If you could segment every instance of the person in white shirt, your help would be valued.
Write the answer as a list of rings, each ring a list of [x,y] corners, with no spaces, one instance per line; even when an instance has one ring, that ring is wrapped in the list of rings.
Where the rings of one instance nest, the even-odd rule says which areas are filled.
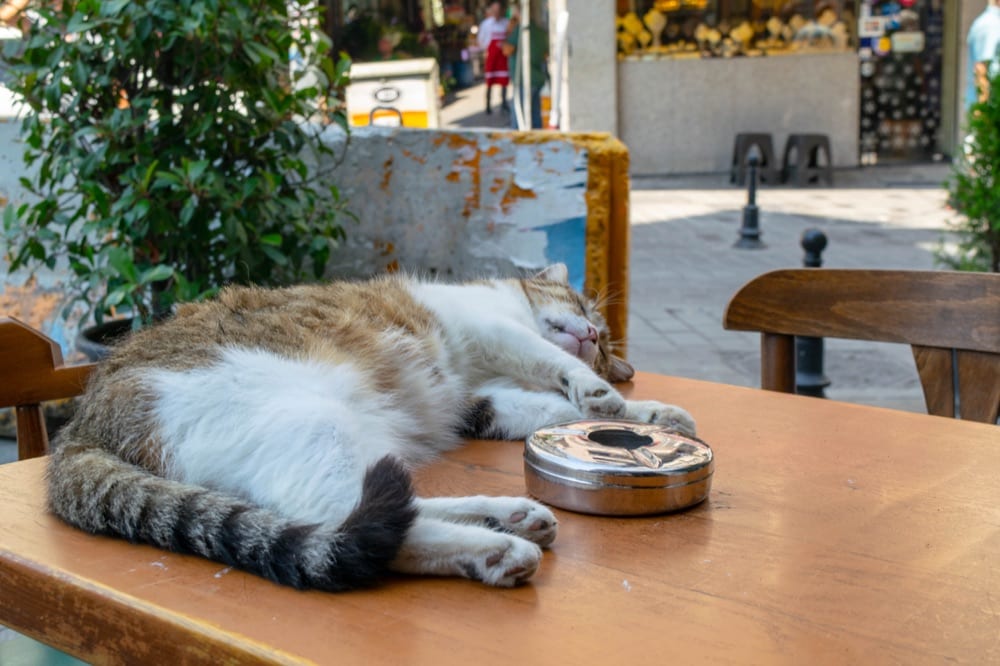
[[[508,60],[502,49],[502,45],[507,37],[508,20],[501,16],[501,2],[493,2],[488,5],[486,12],[486,17],[479,26],[478,37],[478,45],[485,51],[486,113],[492,113],[491,100],[491,92],[494,85],[501,87],[501,107],[504,111],[508,111],[507,92],[507,87],[509,83]]]
[[[977,102],[986,100],[989,96],[989,83],[991,78],[997,74],[1000,57],[1000,0],[990,0],[989,4],[982,14],[975,20],[970,28],[967,39],[969,53],[966,98],[966,105],[970,106]]]

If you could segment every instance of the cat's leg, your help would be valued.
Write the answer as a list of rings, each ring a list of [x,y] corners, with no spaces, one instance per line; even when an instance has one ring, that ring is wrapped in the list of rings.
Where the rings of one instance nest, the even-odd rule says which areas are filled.
[[[524,439],[535,431],[546,426],[579,419],[583,416],[582,411],[561,394],[527,390],[512,383],[499,381],[488,383],[477,389],[464,420],[464,429],[461,434],[465,437],[488,439]],[[640,401],[626,400],[623,418],[637,422],[663,425],[689,435],[695,435],[696,428],[694,420],[686,410],[678,406],[650,400]]]
[[[539,546],[515,535],[498,532],[485,527],[450,522],[436,518],[419,516],[412,525],[397,556],[389,568],[401,573],[463,577],[500,587],[511,587],[523,582],[534,574],[543,556]]]
[[[495,362],[493,370],[526,383],[556,390],[583,416],[603,418],[618,418],[667,426],[689,435],[695,435],[696,429],[695,421],[687,411],[680,407],[655,401],[626,401],[616,389],[584,363],[536,334],[527,338],[521,334],[521,345],[513,350],[501,343],[492,356],[484,357]],[[511,437],[522,437],[542,426],[576,418],[560,406],[559,398],[548,402],[526,395],[505,392],[498,396],[497,404],[510,406],[502,411],[511,428]],[[551,419],[525,431],[522,426],[528,426],[534,416],[540,416],[540,421]],[[518,335],[511,334],[500,337],[507,340],[518,339]],[[522,420],[518,418],[519,411],[527,416]]]
[[[491,369],[499,374],[528,384],[559,391],[550,393],[528,391],[512,383],[496,382],[488,383],[476,391],[476,399],[467,415],[465,436],[502,439],[519,439],[544,426],[585,417],[614,418],[664,425],[691,436],[696,434],[696,426],[693,417],[681,407],[654,401],[626,401],[619,392],[584,363],[545,340],[536,336],[530,343],[526,343],[518,352],[508,351],[512,355],[520,355],[517,359],[505,358],[503,349],[494,350],[493,356],[483,355],[485,359],[494,363]]]
[[[465,414],[462,435],[469,438],[492,439],[523,439],[538,429],[549,425],[581,419],[582,411],[559,393],[527,390],[515,384],[499,381],[489,383],[477,388]]]
[[[498,318],[462,318],[461,312],[453,324],[467,329],[462,337],[471,358],[476,359],[480,372],[489,377],[507,377],[518,383],[561,393],[583,416],[601,418],[622,418],[646,422],[663,423],[689,434],[694,434],[694,422],[688,413],[678,407],[642,401],[629,407],[619,392],[584,362],[543,337],[538,332],[526,326]]]
[[[496,531],[513,534],[546,548],[556,539],[558,521],[550,510],[536,501],[521,497],[469,496],[471,497],[458,497],[417,498],[416,503],[420,516],[438,519],[460,524],[477,525]]]
[[[610,418],[623,418],[626,410],[625,401],[612,385],[600,377],[586,364],[527,327],[503,321],[491,321],[477,329],[474,335],[470,334],[468,338],[476,359],[490,376],[508,377],[520,383],[562,393],[584,416]]]

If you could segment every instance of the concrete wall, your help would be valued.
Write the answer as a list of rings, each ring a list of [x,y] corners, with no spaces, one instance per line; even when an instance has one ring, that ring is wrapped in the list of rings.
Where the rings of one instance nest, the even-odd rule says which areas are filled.
[[[945,4],[945,19],[944,52],[942,64],[942,125],[940,135],[941,150],[948,155],[955,156],[958,152],[963,139],[966,112],[965,95],[968,78],[968,54],[967,35],[971,24],[987,5],[987,0],[958,0]]]
[[[586,215],[587,149],[570,141],[526,142],[523,135],[500,132],[440,132],[368,127],[354,129],[345,152],[343,134],[333,128],[325,136],[343,162],[322,164],[321,168],[339,188],[357,222],[344,220],[347,236],[344,246],[335,252],[330,268],[331,275],[364,275],[390,270],[413,270],[444,277],[479,275],[510,275],[522,270],[536,270],[558,260],[567,263],[577,286],[583,288]]]
[[[550,0],[550,19],[554,21],[559,9],[564,8],[569,12],[568,41],[565,76],[569,84],[564,87],[565,108],[561,127],[574,131],[617,133],[619,128],[619,106],[616,98],[617,74],[614,2],[606,0]]]
[[[629,147],[633,174],[694,173],[728,171],[731,160],[734,134],[741,132],[772,132],[778,159],[789,132],[825,133],[831,137],[833,158],[835,166],[856,166],[858,162],[859,83],[858,58],[854,52],[731,59],[667,59],[646,61],[628,60],[619,63],[619,137]]]

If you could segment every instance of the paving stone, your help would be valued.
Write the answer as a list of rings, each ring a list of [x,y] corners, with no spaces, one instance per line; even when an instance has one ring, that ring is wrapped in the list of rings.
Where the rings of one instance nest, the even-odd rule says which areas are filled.
[[[724,174],[633,179],[631,198],[632,230],[630,320],[643,322],[629,342],[629,357],[641,369],[748,386],[759,385],[759,335],[725,331],[721,323],[726,304],[741,285],[764,271],[802,266],[801,234],[813,227],[826,232],[829,244],[822,256],[827,267],[935,269],[933,252],[953,214],[945,208],[946,195],[941,185],[948,172],[946,164],[838,170],[833,188],[762,188],[758,198],[760,228],[766,248],[759,250],[735,250],[746,193],[726,186]],[[852,341],[828,340],[826,374],[834,381],[826,395],[835,399],[924,412],[922,393],[907,346]]]

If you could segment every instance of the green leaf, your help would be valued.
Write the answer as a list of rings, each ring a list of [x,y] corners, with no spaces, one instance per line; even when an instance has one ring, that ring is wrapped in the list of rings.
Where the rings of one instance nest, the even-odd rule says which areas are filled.
[[[179,215],[179,220],[182,225],[187,225],[191,220],[198,206],[198,201],[197,197],[193,196],[186,200]]]
[[[185,173],[189,181],[192,182],[198,181],[209,165],[210,164],[208,160],[198,160],[200,161],[185,162]]]
[[[183,179],[175,173],[168,171],[156,171],[152,189],[163,188],[181,188],[184,184]]]
[[[269,65],[281,60],[275,51],[261,44],[252,41],[248,41],[243,44],[244,52],[251,61],[256,65],[264,64]]]
[[[144,192],[148,190],[154,173],[159,163],[158,160],[153,160],[148,164],[141,180],[139,189]]]
[[[333,78],[335,84],[339,85],[343,82],[348,80],[352,61],[349,55],[345,52],[341,52],[340,57],[337,63],[335,76]]]
[[[133,260],[131,253],[125,249],[120,247],[112,247],[108,249],[107,256],[108,264],[120,275],[132,282],[138,282],[138,272]]]
[[[115,307],[121,304],[131,290],[132,285],[121,285],[113,290],[103,299],[103,303],[106,308]]]
[[[4,207],[3,220],[3,225],[5,230],[15,229],[17,227],[18,219],[17,210],[13,204],[9,204]]]
[[[102,16],[111,17],[120,13],[132,0],[103,0],[100,4],[100,13]]]
[[[73,14],[66,25],[65,30],[66,32],[71,34],[73,33],[84,32],[92,28],[89,17],[85,14],[81,12]]]
[[[263,243],[267,245],[276,247],[280,247],[282,243],[282,236],[279,234],[269,234],[261,237],[260,240]]]
[[[174,270],[169,266],[162,264],[146,270],[140,275],[138,282],[145,285],[154,282],[162,281],[171,278],[174,274]]]
[[[280,266],[286,266],[288,263],[288,257],[273,247],[268,245],[262,245],[261,249],[264,254],[276,264]]]

